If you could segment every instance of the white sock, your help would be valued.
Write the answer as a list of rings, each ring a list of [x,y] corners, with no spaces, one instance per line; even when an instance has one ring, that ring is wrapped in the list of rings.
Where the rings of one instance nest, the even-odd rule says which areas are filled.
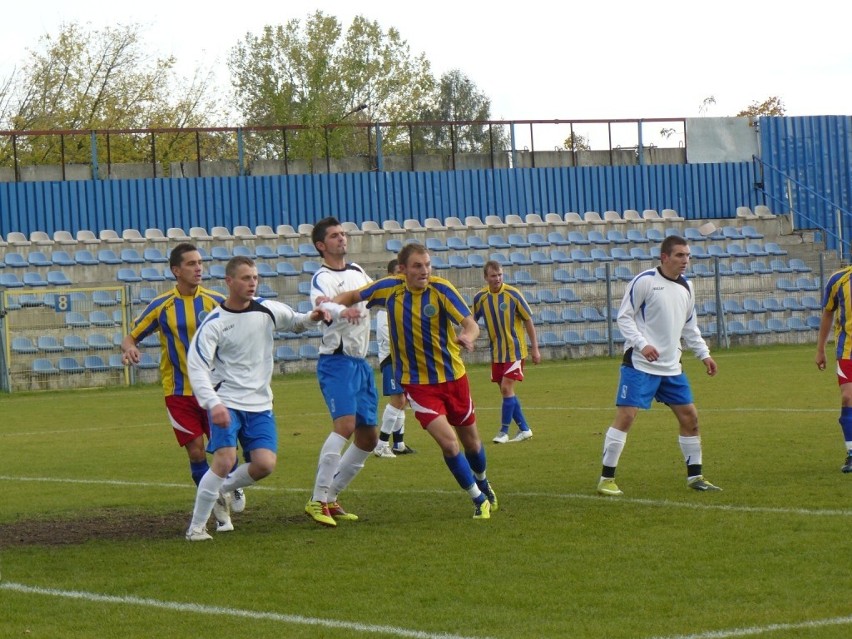
[[[381,427],[381,433],[390,434],[397,429],[395,426],[401,412],[404,418],[404,411],[400,411],[389,403],[385,408],[383,413]]]
[[[200,480],[197,490],[196,497],[190,528],[196,528],[205,526],[212,512],[213,506],[220,493],[221,487],[225,480],[225,478],[217,476],[212,470],[208,470]]]
[[[364,466],[366,460],[373,451],[363,451],[353,444],[345,452],[341,458],[339,463],[338,470],[333,479],[332,484],[328,493],[328,501],[332,502],[336,501],[338,496],[351,482]]]
[[[221,490],[224,493],[231,492],[236,489],[254,485],[257,482],[248,474],[250,463],[244,463],[231,473],[222,485]]]
[[[320,453],[312,498],[312,501],[328,502],[328,495],[334,476],[338,472],[341,456],[341,452],[347,441],[347,440],[337,433],[331,432],[325,441]]]
[[[398,409],[398,414],[393,430],[400,433],[400,434],[404,433],[405,421],[405,409]]]
[[[702,453],[701,440],[700,436],[679,436],[678,441],[687,465],[702,465]]]
[[[611,426],[606,433],[603,451],[603,458],[602,465],[609,467],[617,467],[619,460],[627,439],[627,433],[619,430]]]

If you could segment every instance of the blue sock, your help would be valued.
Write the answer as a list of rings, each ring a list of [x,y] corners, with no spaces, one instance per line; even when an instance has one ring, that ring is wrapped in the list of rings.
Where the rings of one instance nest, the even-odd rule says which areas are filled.
[[[202,478],[209,468],[206,458],[204,461],[198,462],[190,462],[191,475],[194,482],[197,486]]]
[[[464,455],[460,453],[453,457],[444,457],[445,462],[458,483],[462,489],[466,490],[475,483],[475,478],[468,462]]]
[[[512,420],[512,416],[515,410],[516,398],[514,396],[503,398],[501,412],[501,432],[508,433]]]
[[[839,422],[842,428],[845,441],[852,441],[852,407],[843,407],[841,410],[841,415],[839,419]]]
[[[484,446],[481,446],[479,452],[473,452],[465,451],[465,456],[470,466],[476,480],[477,485],[481,491],[486,492],[488,487],[488,482],[486,478],[486,458]]]
[[[520,401],[515,396],[515,403],[513,415],[515,421],[518,425],[520,430],[525,431],[530,429],[527,423],[521,407]]]

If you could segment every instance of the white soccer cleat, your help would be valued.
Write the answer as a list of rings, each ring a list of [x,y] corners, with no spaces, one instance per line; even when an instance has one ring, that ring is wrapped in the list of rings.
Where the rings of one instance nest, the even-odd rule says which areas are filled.
[[[246,503],[245,494],[243,488],[236,488],[232,493],[232,497],[230,507],[231,512],[236,513],[240,513],[244,511]]]
[[[529,430],[521,430],[512,438],[511,442],[519,442],[524,441],[530,439],[533,435],[532,431],[528,429]]]
[[[373,452],[374,455],[380,458],[395,458],[396,456],[394,455],[390,445],[387,443],[381,443],[377,445]]]
[[[202,526],[197,527],[188,529],[185,536],[188,541],[202,541],[211,540],[212,536],[206,531],[206,526]]]
[[[501,431],[494,437],[492,441],[496,444],[500,444],[507,443],[509,439],[508,433],[503,432]]]
[[[226,532],[233,531],[234,527],[230,515],[230,507],[232,500],[232,493],[228,493],[220,494],[213,506],[213,514],[217,523],[216,532]]]

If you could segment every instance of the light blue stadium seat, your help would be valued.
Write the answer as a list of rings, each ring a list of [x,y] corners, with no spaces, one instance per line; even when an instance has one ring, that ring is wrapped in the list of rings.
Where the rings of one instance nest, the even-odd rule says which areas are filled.
[[[119,269],[116,274],[116,279],[121,282],[126,283],[132,283],[141,282],[142,278],[131,268],[124,267]]]
[[[72,285],[72,281],[67,277],[63,271],[59,270],[51,270],[47,272],[47,283],[51,286],[68,286]]]
[[[316,360],[319,358],[319,354],[318,350],[316,346],[312,344],[302,344],[299,348],[299,352],[300,358],[310,360]]]
[[[545,347],[558,347],[565,346],[566,342],[553,331],[543,331],[539,337],[539,345]]]
[[[109,367],[100,356],[94,355],[87,355],[83,361],[83,366],[86,372],[104,372],[109,370]]]
[[[43,279],[40,273],[36,272],[27,271],[23,275],[22,281],[25,286],[30,287],[45,287],[48,285],[47,281]]]
[[[60,373],[69,374],[77,374],[85,372],[85,368],[73,357],[66,356],[60,358],[57,362],[57,367]]]
[[[38,352],[37,346],[27,337],[21,336],[12,338],[10,346],[13,353],[20,354],[34,354]]]
[[[28,265],[32,267],[47,267],[52,266],[53,262],[41,251],[31,251],[27,256]]]
[[[563,332],[563,339],[567,345],[581,346],[587,343],[578,331],[572,330],[567,330]]]
[[[504,236],[499,235],[495,234],[487,235],[487,241],[488,247],[492,250],[501,250],[510,249],[511,246]]]
[[[54,365],[51,360],[44,358],[38,358],[33,360],[32,365],[32,372],[39,375],[55,375],[59,373],[59,371]]]
[[[552,262],[562,264],[570,263],[571,261],[570,257],[564,250],[560,249],[551,249],[549,256]]]

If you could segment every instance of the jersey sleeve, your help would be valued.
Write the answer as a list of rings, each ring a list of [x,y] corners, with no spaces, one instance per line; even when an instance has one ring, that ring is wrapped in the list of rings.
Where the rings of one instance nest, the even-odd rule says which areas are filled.
[[[209,410],[218,404],[222,403],[215,390],[211,374],[215,366],[215,359],[219,336],[218,323],[208,318],[197,330],[191,341],[187,356],[187,369],[194,395],[202,408]]]
[[[648,277],[637,277],[629,285],[622,300],[617,316],[617,325],[625,340],[625,347],[640,351],[649,343],[639,330],[635,317],[637,310],[643,305],[648,283],[652,279]]]

